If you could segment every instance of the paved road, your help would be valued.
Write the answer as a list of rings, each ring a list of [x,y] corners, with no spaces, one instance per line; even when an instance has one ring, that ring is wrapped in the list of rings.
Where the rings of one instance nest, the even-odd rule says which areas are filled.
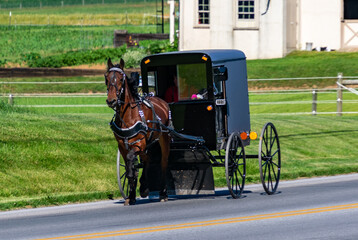
[[[278,194],[271,196],[264,194],[261,185],[247,186],[243,198],[236,200],[229,197],[227,190],[218,190],[215,196],[184,198],[171,198],[169,202],[163,203],[148,199],[140,199],[136,206],[124,207],[121,201],[107,201],[94,203],[4,212],[0,212],[0,239],[36,239],[43,238],[66,239],[140,239],[245,239],[358,239],[358,174],[341,176],[293,181],[289,181],[280,183]]]

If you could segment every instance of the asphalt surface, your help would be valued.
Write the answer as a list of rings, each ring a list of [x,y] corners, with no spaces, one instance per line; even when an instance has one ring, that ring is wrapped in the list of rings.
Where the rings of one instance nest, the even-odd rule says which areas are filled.
[[[42,239],[46,238],[61,239],[166,239],[309,239],[358,239],[358,174],[281,182],[277,194],[269,196],[264,193],[261,185],[246,186],[243,198],[239,199],[232,199],[227,190],[221,189],[217,190],[215,195],[196,197],[171,197],[168,202],[161,203],[156,199],[138,199],[137,205],[124,207],[122,200],[107,201],[63,206],[0,212],[0,239]]]

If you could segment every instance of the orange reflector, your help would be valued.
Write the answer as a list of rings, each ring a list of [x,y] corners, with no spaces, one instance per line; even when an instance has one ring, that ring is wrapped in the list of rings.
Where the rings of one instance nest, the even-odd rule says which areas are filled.
[[[240,136],[242,140],[246,140],[248,137],[247,133],[246,132],[242,132],[240,135]]]
[[[150,63],[150,59],[147,59],[147,61],[146,59],[144,63],[146,64]]]
[[[201,58],[205,61],[207,61],[209,59],[205,56],[204,56]]]
[[[212,111],[213,110],[213,106],[212,105],[208,105],[207,108],[208,111]]]
[[[250,132],[250,136],[249,134],[251,140],[256,140],[258,136],[256,132]]]

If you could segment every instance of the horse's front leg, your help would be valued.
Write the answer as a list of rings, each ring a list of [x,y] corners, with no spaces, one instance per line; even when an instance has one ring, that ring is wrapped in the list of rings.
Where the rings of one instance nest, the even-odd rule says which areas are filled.
[[[139,181],[140,181],[140,195],[143,199],[144,198],[148,196],[150,191],[149,192],[148,179],[148,170],[149,160],[147,156],[148,155],[143,154],[141,155],[140,156],[141,160],[143,163],[143,169],[141,177]]]
[[[126,166],[128,181],[129,186],[130,186],[128,199],[126,199],[124,205],[134,205],[136,202],[136,192],[137,182],[138,172],[135,165],[136,164],[135,159],[136,161],[136,154],[132,148],[128,153],[126,157],[127,161],[126,162]]]
[[[161,149],[161,156],[162,154],[161,161],[161,185],[160,196],[160,201],[164,201],[164,202],[168,201],[167,185],[166,182],[167,176],[168,160],[170,149],[170,140],[168,134],[164,134],[160,137],[159,142]]]

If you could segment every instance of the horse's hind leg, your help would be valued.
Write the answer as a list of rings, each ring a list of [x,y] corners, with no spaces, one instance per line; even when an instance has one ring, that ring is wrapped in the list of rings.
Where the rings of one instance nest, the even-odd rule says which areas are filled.
[[[159,142],[161,149],[161,186],[160,197],[160,201],[168,201],[167,187],[166,182],[167,174],[168,160],[170,148],[170,140],[167,132],[160,137]]]

